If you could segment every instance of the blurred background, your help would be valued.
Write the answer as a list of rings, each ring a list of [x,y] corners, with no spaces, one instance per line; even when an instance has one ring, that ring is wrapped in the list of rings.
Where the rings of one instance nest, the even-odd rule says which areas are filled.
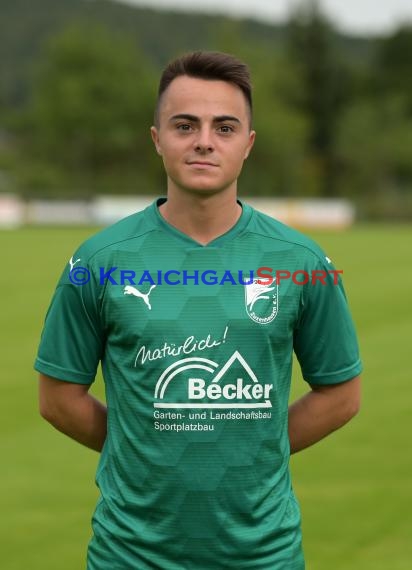
[[[412,285],[412,6],[411,0],[236,1],[134,0],[0,0],[0,253],[3,266],[0,275],[1,318],[0,451],[3,460],[0,472],[0,551],[4,570],[75,570],[83,568],[91,515],[97,494],[93,484],[97,455],[75,444],[46,425],[38,416],[35,374],[31,372],[43,319],[58,276],[76,247],[97,228],[143,206],[165,191],[165,175],[149,136],[159,75],[168,60],[193,49],[221,50],[235,54],[250,65],[254,87],[256,145],[240,179],[240,194],[261,209],[306,231],[321,244],[343,275],[365,362],[364,403],[361,415],[343,430],[292,459],[295,488],[301,502],[308,570],[410,570],[412,562],[411,532],[412,473],[409,352],[412,335],[411,289]],[[292,399],[307,390],[295,366]],[[94,391],[104,397],[100,374]]]
[[[252,159],[247,165],[240,184],[243,196],[347,198],[356,204],[359,219],[411,220],[412,214],[412,5],[408,0],[399,4],[408,7],[409,21],[401,22],[388,17],[388,4],[396,6],[396,2],[328,1],[276,2],[225,2],[227,15],[214,14],[221,3],[155,0],[144,4],[167,9],[143,8],[138,1],[125,3],[105,0],[0,0],[0,192],[15,193],[24,198],[89,198],[99,194],[157,194],[164,189],[163,170],[148,135],[159,73],[168,60],[190,49],[214,49],[231,52],[246,60],[251,68],[255,91],[255,126],[258,136]],[[342,12],[357,22],[360,29],[377,26],[381,34],[359,35],[359,28],[347,21],[343,29],[336,17]],[[363,15],[362,4],[370,7]]]

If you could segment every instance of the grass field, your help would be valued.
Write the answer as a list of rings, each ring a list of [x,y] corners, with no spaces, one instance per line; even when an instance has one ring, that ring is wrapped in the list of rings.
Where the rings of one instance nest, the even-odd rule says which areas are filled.
[[[304,540],[308,570],[410,570],[412,562],[412,523],[411,376],[409,359],[412,353],[412,268],[411,257],[412,229],[405,226],[363,226],[344,233],[322,233],[314,235],[344,274],[344,280],[358,330],[365,369],[362,412],[351,424],[314,447],[291,458],[295,489],[300,500],[303,514]],[[32,367],[44,315],[57,278],[75,246],[91,233],[89,229],[25,229],[0,233],[2,270],[0,276],[1,310],[0,450],[2,459],[0,471],[0,565],[5,570],[81,570],[90,533],[90,518],[97,494],[92,481],[98,456],[56,432],[39,417],[37,409],[37,382]],[[305,386],[295,369],[293,397],[303,392]],[[102,394],[102,385],[98,381],[97,391]]]

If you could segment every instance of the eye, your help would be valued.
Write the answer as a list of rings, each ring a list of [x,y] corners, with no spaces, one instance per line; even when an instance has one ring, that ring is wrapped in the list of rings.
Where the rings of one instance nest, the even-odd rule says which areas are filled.
[[[177,124],[176,127],[177,130],[183,132],[188,132],[192,130],[192,126],[190,124],[186,123],[181,123],[183,124]]]
[[[219,131],[223,134],[229,134],[233,132],[234,132],[234,128],[232,126],[228,125],[222,125],[219,127]]]

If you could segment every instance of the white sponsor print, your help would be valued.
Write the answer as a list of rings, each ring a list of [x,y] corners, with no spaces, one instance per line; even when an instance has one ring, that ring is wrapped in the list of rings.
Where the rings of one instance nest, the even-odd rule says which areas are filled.
[[[151,304],[149,300],[149,296],[152,290],[152,289],[156,287],[155,283],[154,285],[152,285],[147,293],[143,293],[134,287],[129,285],[125,286],[124,290],[124,294],[127,295],[132,295],[139,298],[142,298],[144,302],[147,306],[150,311],[152,309]]]
[[[268,324],[273,321],[277,314],[278,310],[278,286],[273,280],[272,286],[261,284],[259,279],[254,279],[252,283],[245,285],[245,301],[246,311],[250,319],[259,324]]]
[[[223,333],[223,336],[219,338],[215,338],[210,334],[203,338],[198,339],[193,335],[188,336],[181,344],[171,343],[165,341],[162,345],[152,348],[147,348],[145,344],[139,348],[134,363],[135,368],[140,360],[140,364],[144,365],[146,361],[150,362],[162,359],[171,356],[175,357],[177,356],[190,354],[196,351],[201,351],[219,346],[225,343],[229,327],[226,326]]]
[[[240,353],[236,350],[220,369],[218,363],[206,358],[194,357],[182,359],[172,364],[162,373],[157,382],[154,395],[155,399],[154,408],[207,408],[211,409],[220,408],[271,408],[270,393],[273,388],[273,384],[264,384],[260,383],[255,373]],[[180,402],[173,401],[173,386],[175,382],[181,383],[185,381],[185,377],[188,370],[203,370],[206,378],[189,376],[187,382],[186,401]],[[235,366],[237,377],[235,381],[225,381],[226,374]],[[239,374],[239,366],[243,372]]]

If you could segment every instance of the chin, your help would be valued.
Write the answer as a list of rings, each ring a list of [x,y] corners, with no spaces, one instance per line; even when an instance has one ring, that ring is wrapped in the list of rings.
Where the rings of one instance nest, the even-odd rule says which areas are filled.
[[[197,187],[186,187],[185,186],[184,191],[190,194],[205,196],[209,196],[224,193],[227,189],[227,187],[221,188],[223,187],[205,187],[199,186]]]

